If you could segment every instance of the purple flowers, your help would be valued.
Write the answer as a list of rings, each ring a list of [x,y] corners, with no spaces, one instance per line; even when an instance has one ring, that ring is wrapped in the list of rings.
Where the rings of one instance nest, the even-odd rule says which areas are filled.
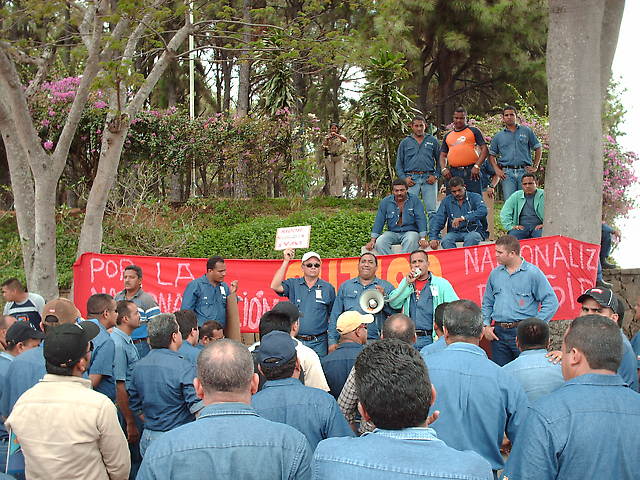
[[[46,150],[52,150],[54,146],[54,142],[50,141],[52,140],[48,140],[44,142],[43,141],[43,146],[45,149]]]

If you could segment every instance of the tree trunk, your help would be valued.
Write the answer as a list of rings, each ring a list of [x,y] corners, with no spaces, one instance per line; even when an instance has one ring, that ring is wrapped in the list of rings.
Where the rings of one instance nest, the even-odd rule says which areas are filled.
[[[60,175],[49,175],[41,173],[34,175],[35,197],[34,212],[36,221],[35,226],[34,259],[30,288],[44,297],[46,301],[59,297],[59,292],[57,282],[56,243],[56,219],[55,215],[57,182]],[[32,158],[39,156],[39,160],[44,165],[49,162],[48,154],[31,152]]]
[[[439,54],[438,63],[438,97],[436,101],[438,106],[437,111],[437,117],[436,119],[438,127],[451,124],[453,112],[455,108],[455,100],[452,95],[453,95],[455,85],[454,70],[454,59],[452,55],[448,50],[442,49]]]
[[[241,54],[243,58],[240,61],[238,87],[238,96],[236,112],[236,116],[239,118],[247,116],[249,111],[250,101],[251,75],[251,62],[248,57],[250,51],[244,50]],[[239,158],[237,168],[238,175],[234,184],[235,196],[239,198],[246,198],[248,195],[247,185],[245,180],[248,172],[247,162],[242,158]],[[247,23],[251,23],[251,15],[250,11],[251,5],[251,0],[243,0],[243,21]],[[251,34],[249,26],[243,26],[243,43],[246,44],[251,41]]]
[[[623,15],[625,4],[625,0],[606,0],[602,30],[600,38],[601,85],[602,101],[604,102],[606,96],[608,84],[611,76],[611,68],[617,46],[620,27]]]
[[[547,68],[549,99],[550,145],[550,156],[546,172],[544,235],[565,235],[596,244],[600,242],[603,171],[601,111],[602,103],[601,65],[599,61],[601,57],[601,36],[604,14],[604,2],[600,0],[549,0],[550,9],[547,51]]]
[[[231,100],[231,81],[233,62],[231,59],[227,59],[226,61],[222,62],[223,88],[223,92],[222,111],[228,115],[230,110]]]

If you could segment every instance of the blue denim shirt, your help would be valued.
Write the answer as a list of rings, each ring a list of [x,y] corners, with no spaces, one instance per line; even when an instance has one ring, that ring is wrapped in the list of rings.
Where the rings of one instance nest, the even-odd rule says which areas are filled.
[[[224,327],[226,324],[226,302],[230,292],[229,285],[225,282],[221,282],[218,286],[213,286],[206,276],[205,274],[189,283],[185,289],[182,300],[181,309],[193,310],[196,314],[199,326],[202,326],[206,321],[215,320]]]
[[[513,274],[509,273],[504,265],[498,265],[489,275],[482,303],[482,312],[485,325],[490,325],[492,319],[496,322],[513,322],[532,317],[536,317],[548,323],[555,314],[559,305],[557,297],[545,275],[539,268],[523,259],[521,265]]]
[[[280,296],[287,297],[290,301],[296,305],[303,315],[300,319],[299,335],[319,335],[327,332],[328,326],[328,319],[336,296],[334,287],[328,282],[322,279],[318,279],[313,287],[309,288],[306,283],[303,277],[299,278],[289,278],[282,282],[284,291]]]
[[[338,316],[345,311],[355,310],[362,314],[366,313],[359,307],[359,298],[363,291],[373,288],[377,285],[382,286],[387,297],[394,288],[390,282],[375,277],[369,285],[363,286],[358,277],[343,282],[339,287],[329,320],[328,340],[330,345],[338,342],[339,335],[336,329]],[[374,315],[375,321],[368,325],[368,339],[377,339],[387,316],[397,312],[398,310],[392,309],[386,301],[383,310]]]
[[[541,397],[549,394],[564,384],[561,365],[550,362],[546,355],[547,349],[522,350],[519,357],[503,366],[502,368],[520,382],[530,402],[534,401]]]
[[[471,451],[459,451],[448,446],[436,436],[436,431],[431,428],[414,427],[397,430],[389,430],[377,429],[358,438],[337,438],[321,441],[315,452],[312,465],[313,479],[391,480],[430,479],[489,480],[494,478],[490,464],[476,453]]]
[[[195,347],[185,340],[183,339],[182,344],[178,351],[180,355],[191,363],[197,369],[197,358],[201,351],[201,349]]]
[[[489,462],[495,471],[503,468],[503,460],[500,450],[504,432],[515,445],[518,441],[519,429],[526,414],[528,402],[526,395],[518,381],[489,359],[484,351],[478,346],[463,342],[455,342],[443,350],[426,358],[430,379],[437,392],[436,401],[430,412],[440,410],[440,417],[432,425],[440,437],[448,445],[459,450],[472,450],[478,453]]]
[[[434,136],[426,134],[420,144],[417,141],[411,134],[400,142],[397,152],[396,163],[396,171],[399,178],[404,179],[409,176],[411,171],[422,171],[429,175],[440,176],[439,154],[440,148],[438,141]]]
[[[429,273],[429,277],[422,290],[418,299],[415,290],[409,298],[409,314],[415,325],[416,330],[431,331],[433,330],[434,301],[434,295],[437,296],[437,293],[432,290],[437,289],[437,285],[432,285],[431,280],[431,273]]]
[[[135,303],[141,316],[141,326],[133,331],[131,337],[134,339],[142,339],[148,337],[147,322],[153,317],[161,313],[160,309],[153,297],[149,294],[145,292],[140,288],[129,300]],[[116,301],[126,300],[126,290],[123,290],[114,297]]]
[[[36,384],[46,374],[45,361],[43,351],[43,343],[39,346],[28,350],[15,357],[9,366],[2,387],[0,403],[0,411],[3,417],[8,417],[12,410],[18,398],[27,390]]]
[[[321,359],[321,364],[328,384],[330,388],[330,394],[337,399],[341,392],[345,382],[353,366],[358,355],[363,350],[364,346],[356,342],[351,341],[347,341],[340,344],[337,349]]]
[[[421,356],[426,360],[427,356],[432,355],[445,349],[447,346],[444,335],[443,335],[438,338],[438,340],[434,342],[423,347],[420,351]]]
[[[145,420],[145,428],[155,431],[161,431],[165,432],[183,424],[193,421],[199,400],[196,396],[193,381],[195,377],[195,370],[193,365],[176,352],[168,349],[152,349],[148,355],[138,361],[134,367],[132,380],[129,390],[129,406],[132,411],[144,413]]]
[[[262,389],[252,397],[252,406],[260,416],[272,421],[289,425],[304,434],[313,450],[321,440],[332,437],[353,436],[354,434],[341,412],[335,399],[326,392],[316,388],[305,386],[296,377],[276,380],[267,380]]]
[[[241,403],[219,403],[206,406],[196,421],[177,428],[167,435],[163,435],[152,443],[146,452],[136,480],[192,480],[208,478],[255,480],[308,480],[310,476],[311,449],[304,435],[288,425],[272,422],[260,417],[251,406]]]
[[[535,134],[528,126],[517,125],[515,131],[513,132],[506,128],[497,133],[492,139],[489,149],[489,154],[497,157],[498,164],[502,166],[517,167],[532,166],[531,151],[542,146]]]
[[[625,387],[623,380],[617,375],[585,374],[569,380],[556,391],[540,399],[529,407],[528,415],[505,467],[504,477],[513,480],[534,478],[538,480],[630,479],[637,478],[640,471],[640,458],[637,441],[640,430],[640,395]]]
[[[115,350],[113,370],[115,382],[124,380],[127,390],[131,382],[134,367],[139,358],[139,354],[137,349],[133,343],[132,338],[116,326],[112,330],[111,337],[114,343]]]
[[[390,232],[401,232],[414,231],[418,232],[421,238],[426,237],[427,231],[427,221],[422,202],[417,197],[407,193],[407,198],[403,207],[402,218],[403,221],[401,226],[397,225],[399,219],[400,211],[393,194],[386,197],[380,201],[371,234],[371,238],[377,238],[381,235],[385,224]]]
[[[13,356],[3,351],[0,354],[0,388],[4,388],[7,373],[10,365],[14,358]],[[9,436],[7,431],[4,425],[4,422],[0,421],[0,440],[8,440]],[[5,467],[1,466],[0,465],[0,469]]]
[[[637,358],[629,340],[622,330],[620,331],[623,343],[623,354],[620,366],[617,372],[628,385],[632,389],[637,392],[639,387],[637,363]]]
[[[429,228],[430,232],[429,237],[432,240],[439,240],[441,231],[446,224],[448,232],[470,232],[474,231],[479,233],[486,239],[487,221],[487,209],[485,204],[481,195],[473,192],[467,192],[465,199],[461,206],[452,194],[447,195],[442,201],[435,215],[430,223]],[[453,219],[464,216],[465,220],[455,229],[452,224]]]
[[[94,347],[91,357],[88,369],[88,375],[95,374],[102,375],[102,379],[94,390],[99,392],[105,395],[113,401],[116,399],[115,382],[113,371],[114,367],[115,345],[110,335],[102,324],[96,318],[88,319],[99,327],[99,334],[92,340]]]

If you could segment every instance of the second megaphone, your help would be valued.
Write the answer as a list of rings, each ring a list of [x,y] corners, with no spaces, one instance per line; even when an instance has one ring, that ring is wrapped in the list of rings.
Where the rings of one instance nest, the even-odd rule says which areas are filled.
[[[362,310],[366,313],[370,314],[374,314],[379,312],[383,309],[385,300],[384,295],[375,289],[369,289],[362,293],[359,299],[359,305]]]

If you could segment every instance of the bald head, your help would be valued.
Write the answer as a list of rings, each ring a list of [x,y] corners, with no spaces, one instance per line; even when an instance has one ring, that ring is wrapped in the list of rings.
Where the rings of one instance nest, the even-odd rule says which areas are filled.
[[[397,339],[409,344],[414,344],[416,340],[416,335],[414,323],[407,315],[400,313],[394,314],[388,317],[383,326],[383,330],[382,335],[384,339]]]
[[[229,393],[248,393],[250,389],[254,371],[253,362],[251,354],[245,346],[238,342],[230,339],[222,339],[211,343],[200,353],[197,363],[197,375],[205,394],[210,395],[222,392]]]

